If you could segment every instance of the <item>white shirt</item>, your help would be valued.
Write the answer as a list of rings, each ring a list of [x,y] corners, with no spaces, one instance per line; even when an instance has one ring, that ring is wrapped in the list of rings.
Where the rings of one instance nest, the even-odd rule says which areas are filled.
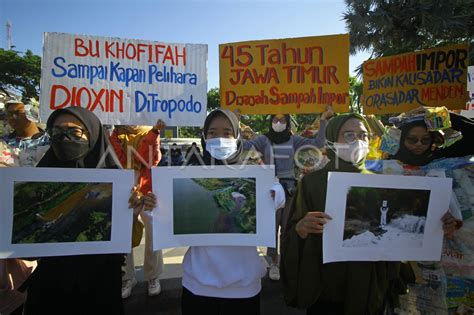
[[[263,259],[259,257],[256,247],[244,246],[198,246],[196,247],[190,247],[185,255],[183,262],[183,274],[182,283],[184,287],[196,295],[212,297],[229,298],[249,298],[258,294],[261,290],[261,279],[266,273],[266,268],[264,264]]]

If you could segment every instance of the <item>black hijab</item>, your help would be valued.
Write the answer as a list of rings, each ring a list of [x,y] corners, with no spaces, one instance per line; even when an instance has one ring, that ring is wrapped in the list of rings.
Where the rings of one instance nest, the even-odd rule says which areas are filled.
[[[450,117],[452,128],[453,129],[462,133],[462,139],[456,142],[452,145],[437,152],[437,158],[461,157],[463,156],[474,155],[474,120],[452,112],[450,112]]]
[[[428,149],[421,155],[417,155],[411,152],[405,145],[405,140],[410,131],[411,130],[416,127],[422,127],[427,128],[426,123],[422,120],[409,123],[403,125],[398,128],[402,131],[400,142],[400,146],[399,150],[395,155],[391,156],[391,159],[395,159],[400,161],[405,164],[416,166],[423,166],[433,161],[436,157],[434,153],[431,149],[433,144],[435,135],[433,132],[429,132],[431,139],[430,145]]]
[[[285,114],[286,125],[286,129],[284,131],[280,132],[275,132],[272,127],[273,118],[277,115],[272,115],[270,116],[269,125],[269,132],[264,135],[274,144],[280,144],[289,141],[289,140],[291,136],[291,121],[290,116],[289,114]]]
[[[53,127],[54,122],[61,114],[69,114],[75,116],[83,124],[89,135],[89,152],[82,158],[75,161],[63,161],[57,158],[52,148],[47,151],[44,156],[39,162],[37,167],[56,167],[79,168],[97,168],[99,163],[106,153],[105,159],[101,163],[100,168],[122,168],[108,139],[108,136],[99,119],[92,112],[81,107],[68,107],[66,108],[57,110],[52,113],[48,119],[47,124],[47,128]]]
[[[243,151],[243,144],[240,131],[239,121],[235,115],[235,114],[228,110],[224,109],[217,109],[209,113],[205,121],[203,130],[203,134],[201,138],[201,143],[203,151],[203,160],[205,165],[209,165],[213,164],[218,165],[227,165],[238,164],[240,163]],[[206,149],[205,137],[207,133],[212,120],[220,116],[224,116],[230,121],[234,135],[234,138],[237,139],[237,151],[226,160],[218,160],[213,158]]]

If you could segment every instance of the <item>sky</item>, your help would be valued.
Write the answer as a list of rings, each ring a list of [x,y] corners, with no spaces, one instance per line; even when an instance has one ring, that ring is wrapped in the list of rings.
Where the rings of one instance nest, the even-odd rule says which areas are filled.
[[[23,52],[29,49],[38,55],[42,55],[42,41],[44,32],[55,32],[128,38],[174,43],[185,43],[208,44],[208,89],[219,86],[219,71],[218,44],[251,40],[288,38],[348,33],[341,15],[345,10],[344,0],[183,0],[25,0],[0,0],[0,48],[7,48],[6,25],[8,20],[12,25],[12,39],[15,50]],[[369,57],[369,53],[359,53],[350,57],[350,74],[360,64]]]

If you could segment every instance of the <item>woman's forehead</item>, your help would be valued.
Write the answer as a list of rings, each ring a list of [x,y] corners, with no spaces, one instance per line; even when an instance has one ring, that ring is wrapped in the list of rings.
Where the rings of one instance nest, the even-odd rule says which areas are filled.
[[[362,120],[356,118],[352,118],[348,120],[341,126],[341,128],[339,132],[354,131],[359,131],[364,130],[362,131],[367,131],[367,129],[364,124]]]
[[[76,126],[84,128],[85,127],[82,123],[76,116],[69,114],[64,113],[57,116],[53,123],[54,126],[66,125],[69,126]]]
[[[408,131],[408,135],[428,135],[429,133],[427,129],[425,127],[421,126],[415,126]]]
[[[275,119],[279,120],[286,119],[285,115],[283,114],[277,114],[272,118]]]
[[[212,120],[209,125],[209,129],[214,128],[228,128],[232,130],[233,130],[232,124],[230,120],[225,116],[221,115],[219,115],[212,119]]]

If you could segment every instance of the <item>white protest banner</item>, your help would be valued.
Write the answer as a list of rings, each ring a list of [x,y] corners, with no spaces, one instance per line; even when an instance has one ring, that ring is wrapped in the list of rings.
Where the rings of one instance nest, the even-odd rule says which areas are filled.
[[[461,110],[461,115],[462,115],[469,118],[474,118],[474,66],[470,66],[468,67],[467,76],[467,89],[469,96],[469,98],[466,104],[465,110]]]
[[[207,45],[199,44],[184,44],[166,43],[127,39],[56,33],[45,33],[43,47],[40,108],[41,119],[45,121],[52,111],[69,106],[81,106],[95,113],[104,124],[139,125],[154,125],[160,117],[168,126],[202,126],[206,115],[207,101]]]
[[[474,93],[474,66],[470,66],[468,67],[467,80],[467,90],[471,92],[472,93]]]

